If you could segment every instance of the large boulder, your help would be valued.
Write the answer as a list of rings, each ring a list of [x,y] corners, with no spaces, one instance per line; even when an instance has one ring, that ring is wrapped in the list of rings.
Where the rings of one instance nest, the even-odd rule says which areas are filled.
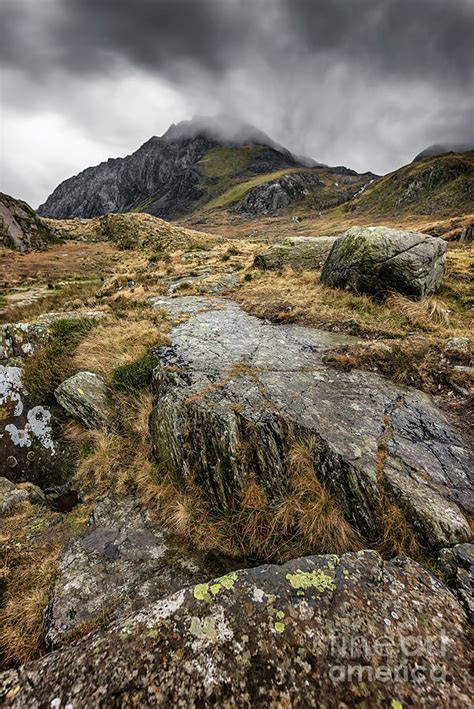
[[[14,482],[30,481],[42,487],[61,482],[68,478],[71,472],[71,465],[64,447],[57,434],[59,423],[51,408],[32,397],[23,385],[21,367],[0,365],[0,457],[2,475]]]
[[[349,519],[369,540],[379,536],[387,497],[397,501],[423,543],[438,548],[465,541],[471,533],[462,509],[474,511],[472,451],[425,393],[395,384],[371,372],[337,371],[322,364],[323,353],[344,343],[356,342],[354,338],[293,325],[275,326],[244,313],[237,304],[224,300],[186,297],[167,300],[160,297],[152,301],[156,307],[167,308],[173,316],[186,312],[191,316],[171,332],[171,345],[157,350],[158,364],[154,377],[156,404],[150,423],[156,459],[184,488],[191,480],[198,484],[212,505],[223,510],[232,509],[243,492],[249,468],[271,499],[288,493],[289,455],[293,440],[315,440],[312,464]]]
[[[0,695],[6,706],[16,707],[165,706],[264,706],[388,706],[468,706],[474,688],[469,674],[470,656],[466,615],[454,595],[438,580],[414,562],[404,559],[385,562],[373,551],[337,556],[318,556],[295,559],[282,566],[268,565],[236,572],[181,590],[102,630],[23,667],[0,675]]]
[[[55,391],[55,399],[69,415],[78,420],[87,428],[107,428],[111,422],[113,414],[112,397],[112,391],[101,377],[95,373],[87,371],[81,371],[70,377],[59,385]]]
[[[447,243],[442,239],[424,234],[376,226],[378,227],[352,227],[336,241],[322,269],[321,280],[325,285],[336,287],[347,288],[353,291],[382,296],[393,290],[409,296],[420,297],[438,291],[445,269]]]
[[[0,192],[0,244],[21,252],[26,252],[32,249],[40,249],[45,248],[58,240],[50,228],[35,212],[28,204]]]
[[[145,510],[130,498],[106,498],[96,505],[91,515],[87,534],[71,541],[62,557],[46,614],[46,643],[51,648],[56,648],[95,624],[125,616],[142,608],[187,586],[202,582],[217,574],[224,573],[228,569],[216,559],[185,550],[175,537],[152,527]]]
[[[274,244],[266,250],[255,257],[254,266],[266,270],[277,270],[286,266],[290,266],[297,270],[312,269],[317,269],[321,268],[333,246],[337,237],[332,237],[324,236],[322,237],[291,237],[286,239],[281,243]]]

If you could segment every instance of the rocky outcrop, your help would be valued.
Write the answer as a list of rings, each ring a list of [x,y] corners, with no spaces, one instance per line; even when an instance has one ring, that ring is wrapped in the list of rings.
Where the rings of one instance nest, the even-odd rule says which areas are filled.
[[[237,214],[260,215],[273,214],[294,204],[309,196],[314,189],[325,187],[318,175],[313,173],[303,172],[299,173],[292,173],[259,185],[250,190],[242,200],[235,205],[234,210]]]
[[[79,421],[87,428],[107,428],[111,422],[113,413],[112,400],[112,391],[101,377],[94,372],[83,371],[75,374],[60,384],[55,391],[55,397],[57,401],[68,414]]]
[[[68,477],[69,465],[64,446],[58,439],[55,433],[58,422],[51,409],[34,399],[25,388],[22,381],[22,371],[20,367],[0,365],[0,459],[2,463],[1,473],[13,482],[29,481],[37,484],[41,487],[60,482]]]
[[[232,509],[242,492],[250,469],[271,499],[285,493],[288,487],[288,455],[293,441],[310,438],[316,442],[312,462],[323,483],[329,487],[346,515],[367,539],[378,538],[387,497],[397,502],[424,544],[438,548],[467,540],[471,532],[461,509],[473,510],[472,459],[469,448],[424,393],[396,385],[375,374],[361,371],[342,372],[327,368],[322,361],[324,352],[355,339],[294,325],[274,326],[244,313],[235,303],[201,298],[152,299],[155,306],[166,309],[174,316],[183,311],[191,314],[188,320],[171,331],[171,345],[156,351],[159,360],[155,375],[156,406],[151,419],[151,433],[158,462],[184,486],[190,479],[200,485],[207,498],[219,509]]]
[[[50,228],[34,211],[28,204],[0,192],[0,246],[14,249],[23,253],[35,249],[44,249],[58,240]]]
[[[291,237],[286,239],[280,243],[274,244],[266,250],[255,257],[254,266],[266,270],[276,270],[289,266],[298,270],[311,269],[319,269],[325,261],[337,237],[321,236],[323,237]]]
[[[447,245],[444,240],[424,234],[380,227],[353,227],[336,241],[324,265],[321,275],[321,281],[326,285],[382,296],[391,291],[395,291],[411,296],[420,297],[438,291],[445,269]]]
[[[282,566],[266,566],[238,571],[178,592],[152,604],[137,613],[25,667],[0,674],[0,695],[8,707],[72,706],[77,709],[93,706],[320,706],[355,706],[362,699],[367,706],[467,706],[473,689],[469,673],[470,654],[464,611],[449,589],[415,563],[405,559],[384,562],[374,551],[338,556],[319,556],[295,559]]]
[[[185,587],[199,583],[227,570],[219,561],[202,554],[186,551],[176,538],[151,526],[146,511],[130,498],[103,498],[95,507],[91,515],[87,534],[71,542],[62,557],[46,614],[46,643],[51,648],[56,648],[97,624],[104,624],[104,617],[110,622],[140,609]]]

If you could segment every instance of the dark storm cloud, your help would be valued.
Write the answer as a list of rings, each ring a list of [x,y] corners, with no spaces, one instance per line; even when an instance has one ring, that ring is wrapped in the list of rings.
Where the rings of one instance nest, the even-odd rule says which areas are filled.
[[[449,81],[461,85],[473,82],[474,70],[474,0],[316,0],[286,0],[288,15],[300,41],[310,53],[333,50],[350,61],[354,61],[381,73],[398,75],[407,78],[414,76],[439,83]]]
[[[255,51],[268,60],[280,65],[286,59],[281,54],[284,48],[290,55],[315,56],[334,51],[339,60],[353,62],[374,72],[394,73],[402,77],[418,77],[436,84],[447,82],[472,86],[474,66],[474,0],[132,0],[44,0],[36,5],[28,0],[3,0],[0,57],[35,74],[47,71],[55,61],[72,73],[97,72],[114,63],[118,58],[154,71],[169,72],[174,76],[178,67],[189,62],[214,74],[222,74],[245,58],[245,52]]]

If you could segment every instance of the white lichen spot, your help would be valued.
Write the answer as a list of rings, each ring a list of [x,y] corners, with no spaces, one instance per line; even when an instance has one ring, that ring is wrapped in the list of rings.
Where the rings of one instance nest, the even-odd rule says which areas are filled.
[[[256,587],[254,587],[253,590],[252,600],[257,603],[259,603],[263,601],[265,594],[263,590]]]

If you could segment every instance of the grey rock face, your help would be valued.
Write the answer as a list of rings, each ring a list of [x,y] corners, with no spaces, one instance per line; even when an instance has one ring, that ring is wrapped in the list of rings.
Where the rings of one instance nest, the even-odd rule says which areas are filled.
[[[292,439],[312,437],[316,442],[313,464],[325,484],[329,486],[349,520],[371,540],[379,534],[385,492],[401,506],[422,541],[436,548],[464,541],[470,536],[469,526],[460,508],[473,509],[472,458],[469,448],[433,404],[429,397],[418,391],[396,385],[371,372],[338,372],[321,363],[324,352],[355,339],[293,325],[274,326],[243,313],[234,302],[183,297],[170,300],[153,299],[156,307],[168,308],[173,315],[184,310],[193,315],[171,332],[171,345],[157,351],[159,359],[155,373],[156,405],[150,422],[156,457],[184,486],[191,477],[200,485],[210,501],[223,510],[235,505],[244,487],[248,469],[252,470],[270,498],[288,490],[288,454]]]
[[[336,241],[324,265],[321,275],[321,280],[325,285],[350,289],[356,292],[362,292],[377,295],[383,295],[390,291],[396,291],[411,296],[420,297],[438,291],[445,269],[447,245],[444,240],[424,234],[380,227],[353,227]]]
[[[72,638],[75,631],[106,616],[110,620],[122,617],[190,585],[204,581],[213,575],[226,572],[226,568],[217,561],[209,559],[203,554],[194,554],[184,550],[175,538],[165,532],[153,529],[149,522],[146,511],[130,498],[104,498],[96,506],[91,516],[89,533],[71,542],[62,557],[46,614],[46,643],[51,648],[57,648]]]
[[[28,204],[0,192],[0,245],[17,250],[23,253],[31,250],[45,248],[58,240],[49,227],[35,212]]]
[[[474,544],[470,543],[466,543],[457,545],[451,548],[441,550],[439,557],[438,562],[447,579],[451,586],[455,589],[459,599],[469,617],[471,623],[474,623]]]
[[[299,270],[309,269],[320,269],[338,237],[291,237],[286,239],[281,243],[275,244],[271,246],[266,250],[255,257],[254,266],[266,270],[278,270],[287,265]]]
[[[316,174],[303,172],[301,173],[291,173],[280,178],[257,186],[249,191],[245,197],[235,205],[234,209],[238,214],[263,215],[277,212],[306,197],[316,188],[320,188],[325,185]]]
[[[43,486],[60,482],[68,477],[69,463],[62,444],[58,442],[55,432],[57,422],[50,407],[44,405],[32,398],[22,383],[22,370],[18,367],[0,365],[0,473],[14,482],[30,481]]]
[[[100,376],[92,372],[84,371],[73,375],[58,386],[55,392],[55,398],[67,413],[81,422],[86,428],[107,427],[111,420],[112,412],[111,407],[112,393],[110,389]]]
[[[402,559],[384,563],[376,553],[368,551],[339,557],[317,556],[293,560],[282,566],[268,565],[233,573],[173,594],[89,637],[23,667],[0,675],[0,692],[11,707],[69,706],[79,709],[84,707],[131,706],[353,706],[360,702],[362,691],[366,706],[468,706],[473,688],[469,673],[470,658],[465,613],[457,600],[444,585],[412,561]]]

